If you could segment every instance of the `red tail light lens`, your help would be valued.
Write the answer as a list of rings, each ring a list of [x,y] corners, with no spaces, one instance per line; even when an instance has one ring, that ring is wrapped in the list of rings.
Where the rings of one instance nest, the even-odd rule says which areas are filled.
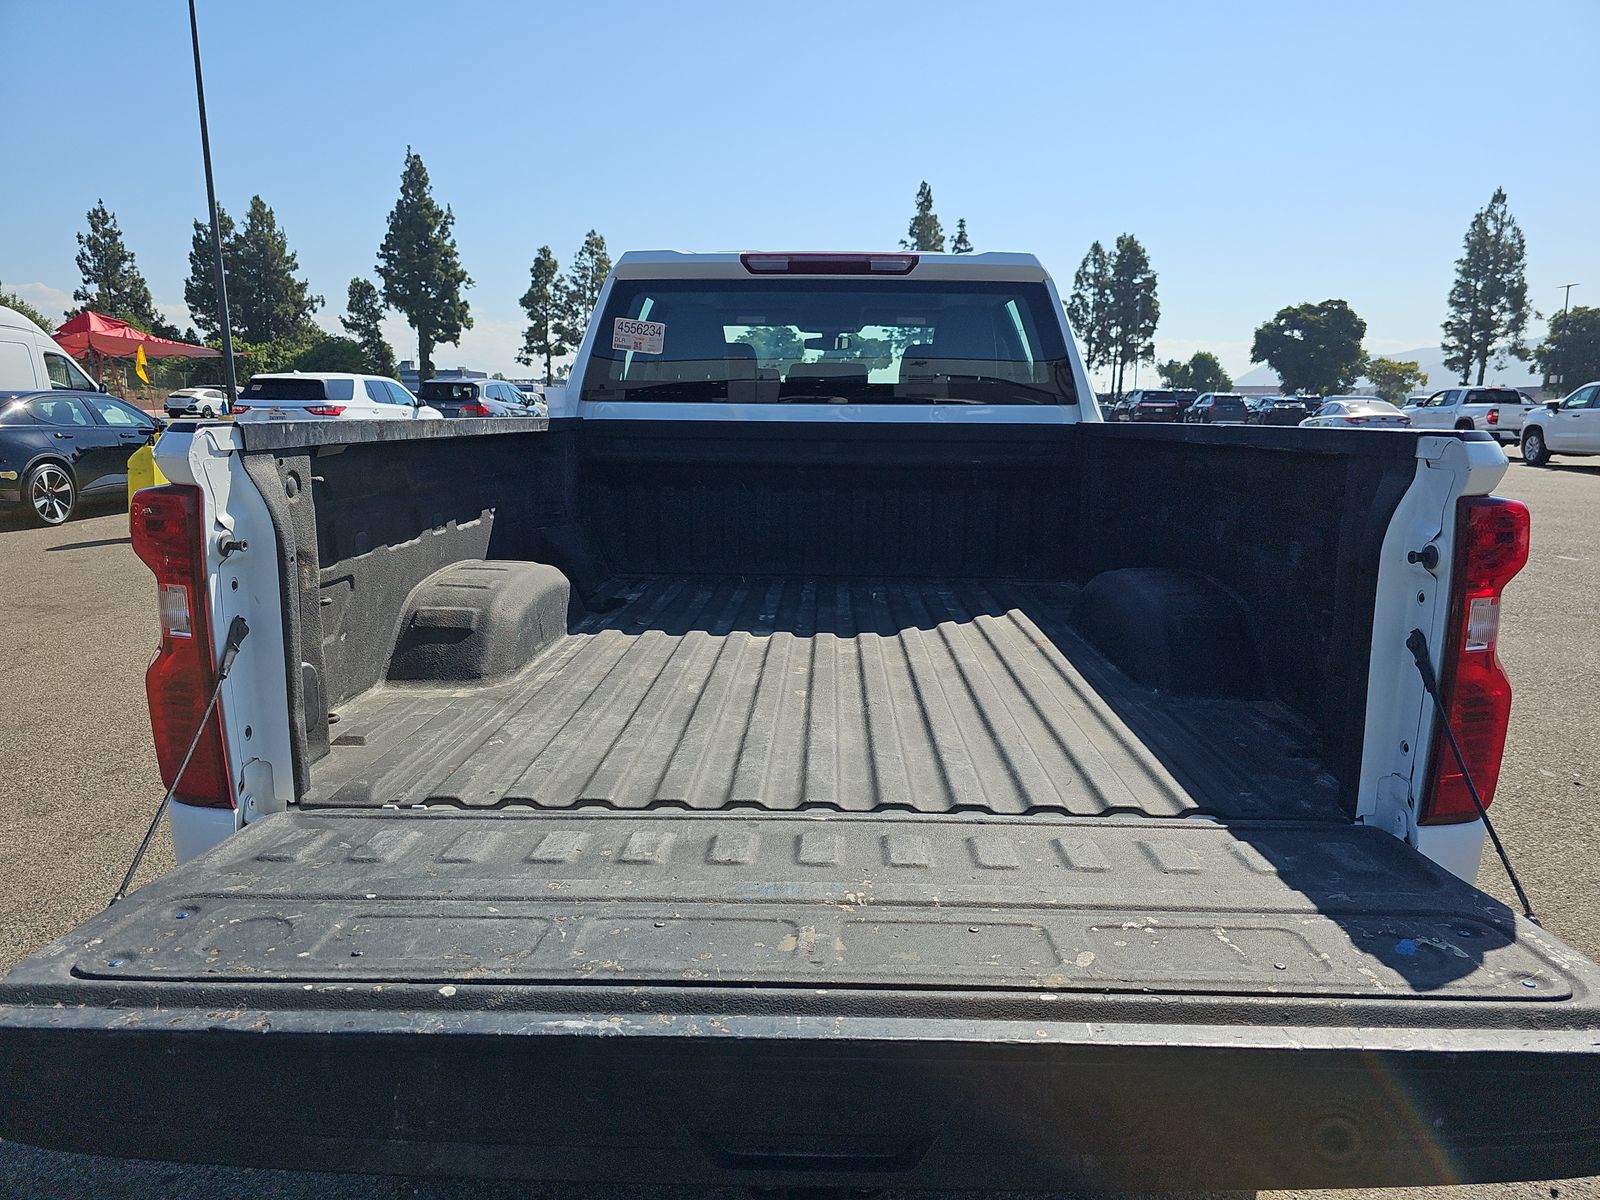
[[[488,408],[482,404],[474,403],[462,405],[459,410],[459,414],[463,416],[486,417],[490,415]]]
[[[1491,425],[1497,425],[1499,418],[1498,408],[1490,408],[1486,416],[1486,422]]]
[[[166,485],[137,491],[129,508],[132,549],[156,576],[162,632],[161,646],[146,672],[147,697],[158,761],[164,785],[171,787],[217,680],[206,582],[202,495],[199,488],[186,485]],[[214,709],[173,797],[182,803],[210,807],[234,807],[219,706]]]
[[[1499,601],[1504,588],[1526,564],[1529,548],[1530,519],[1525,504],[1498,497],[1468,497],[1459,501],[1451,623],[1440,682],[1446,712],[1485,807],[1493,802],[1510,718],[1512,690],[1497,656]],[[1431,775],[1425,791],[1421,821],[1426,824],[1448,824],[1474,820],[1479,815],[1446,740],[1436,730],[1431,753]]]
[[[321,417],[338,417],[345,409],[344,405],[309,405],[306,410],[309,414]]]
[[[235,414],[250,411],[250,405],[234,402],[230,408],[230,412]]]

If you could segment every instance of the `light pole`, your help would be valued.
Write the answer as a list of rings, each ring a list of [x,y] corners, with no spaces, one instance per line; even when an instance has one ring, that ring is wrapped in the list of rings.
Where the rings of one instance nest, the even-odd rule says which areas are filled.
[[[220,231],[211,160],[195,6],[195,0],[188,1],[202,148],[210,218],[215,280],[228,402],[230,410],[238,396]]]
[[[1563,309],[1563,315],[1567,314],[1570,304],[1570,291],[1575,287],[1581,285],[1578,283],[1570,283],[1565,285],[1561,285],[1565,293]]]

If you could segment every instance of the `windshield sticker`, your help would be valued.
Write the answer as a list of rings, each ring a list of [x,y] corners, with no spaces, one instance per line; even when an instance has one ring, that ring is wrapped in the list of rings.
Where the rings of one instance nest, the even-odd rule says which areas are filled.
[[[665,323],[617,318],[614,322],[612,350],[652,354],[659,354],[663,352],[666,327]]]

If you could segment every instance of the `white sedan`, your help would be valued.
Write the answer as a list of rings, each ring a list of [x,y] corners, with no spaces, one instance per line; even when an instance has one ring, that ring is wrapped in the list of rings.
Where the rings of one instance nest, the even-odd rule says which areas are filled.
[[[164,402],[164,410],[170,418],[177,419],[189,414],[196,414],[203,419],[210,419],[231,412],[225,391],[221,388],[201,386],[176,390],[168,395]]]
[[[1327,398],[1312,416],[1299,423],[1301,427],[1342,427],[1403,428],[1411,426],[1412,420],[1393,405],[1376,397],[1358,396],[1333,396]]]

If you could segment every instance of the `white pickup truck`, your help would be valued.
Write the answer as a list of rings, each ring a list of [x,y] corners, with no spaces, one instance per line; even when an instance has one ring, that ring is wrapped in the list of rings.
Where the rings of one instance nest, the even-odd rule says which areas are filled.
[[[1577,387],[1562,400],[1539,406],[1524,416],[1520,429],[1520,442],[1524,461],[1531,466],[1546,466],[1553,455],[1580,457],[1600,455],[1600,380]]]
[[[22,963],[0,985],[0,1137],[71,1150],[266,1166],[780,1188],[1229,1189],[1466,1182],[1600,1173],[1600,968],[1473,886],[1485,824],[1440,729],[1443,708],[1483,801],[1492,804],[1511,702],[1495,652],[1501,594],[1527,557],[1527,509],[1491,495],[1507,460],[1484,433],[1103,423],[1051,279],[1031,255],[649,253],[619,259],[550,418],[173,425],[157,457],[171,484],[139,493],[131,512],[134,548],[156,575],[163,631],[147,690],[181,866]],[[1442,680],[1436,706],[1417,663]]]
[[[1424,399],[1406,405],[1402,411],[1410,417],[1414,428],[1473,430],[1488,432],[1503,444],[1516,444],[1524,416],[1529,412],[1543,407],[1516,389],[1507,387],[1456,387],[1435,392]]]

